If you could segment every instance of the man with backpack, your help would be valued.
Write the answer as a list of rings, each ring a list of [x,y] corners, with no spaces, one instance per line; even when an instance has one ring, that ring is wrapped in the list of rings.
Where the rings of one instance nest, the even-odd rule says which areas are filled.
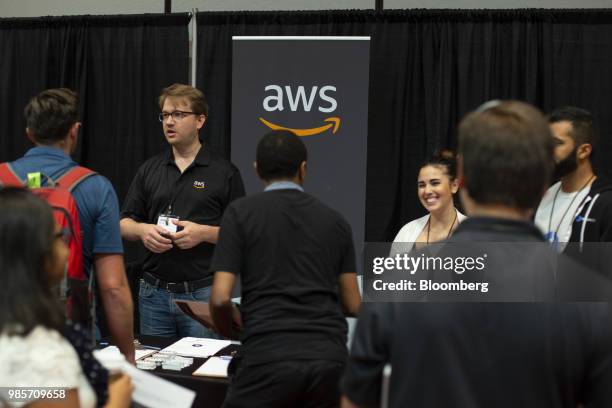
[[[81,124],[78,120],[78,95],[67,88],[45,90],[31,99],[24,110],[27,136],[36,146],[16,161],[0,166],[0,185],[26,184],[35,189],[67,220],[66,229],[71,231],[72,244],[81,242],[81,251],[71,254],[68,265],[68,277],[78,281],[81,274],[87,281],[87,276],[95,276],[113,340],[129,361],[134,361],[133,326],[133,305],[123,263],[123,250],[119,227],[119,212],[117,196],[109,180],[93,171],[79,166],[70,157],[77,145],[79,128]],[[72,217],[70,206],[75,203],[78,211]],[[77,294],[68,292],[68,301],[75,300],[71,297]],[[73,268],[83,268],[76,272]],[[82,254],[80,266],[78,260]]]

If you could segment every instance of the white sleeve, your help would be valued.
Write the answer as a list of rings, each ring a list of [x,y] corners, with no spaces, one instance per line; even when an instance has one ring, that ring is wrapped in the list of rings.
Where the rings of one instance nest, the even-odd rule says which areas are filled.
[[[1,335],[0,341],[0,387],[47,387],[78,388],[82,371],[77,354],[69,342],[60,335],[57,331],[38,326],[27,337]]]
[[[397,243],[402,242],[409,242],[410,238],[412,234],[413,225],[414,221],[404,225],[399,231],[395,237],[393,242]]]
[[[398,254],[409,253],[411,250],[414,243],[413,242],[414,229],[414,225],[415,221],[412,221],[402,227],[394,239],[393,243],[390,250],[389,257],[393,257]]]

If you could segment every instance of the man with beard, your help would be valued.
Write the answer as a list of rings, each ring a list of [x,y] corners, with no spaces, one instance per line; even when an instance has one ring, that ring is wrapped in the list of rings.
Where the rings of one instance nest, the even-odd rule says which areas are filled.
[[[546,239],[558,250],[576,258],[587,265],[606,274],[611,272],[605,265],[610,263],[605,259],[606,251],[602,244],[583,244],[586,243],[600,243],[612,241],[612,184],[607,180],[595,174],[591,163],[595,138],[592,115],[588,111],[574,107],[562,107],[549,114],[549,122],[555,142],[556,179],[560,180],[549,188],[543,198],[536,213],[535,222],[545,235]]]
[[[486,293],[477,297],[459,290],[452,295],[453,302],[438,296],[428,296],[426,301],[364,302],[361,309],[343,381],[343,408],[387,406],[391,408],[418,407],[452,408],[457,407],[535,408],[546,407],[612,407],[612,310],[608,302],[531,301],[530,293],[553,294],[543,300],[589,300],[590,295],[610,299],[610,283],[562,254],[558,256],[548,247],[541,233],[529,220],[551,178],[553,170],[553,141],[546,118],[534,107],[519,101],[491,101],[465,116],[458,128],[458,179],[463,187],[459,193],[465,212],[470,217],[461,223],[436,254],[442,256],[461,247],[483,250],[488,256],[483,277],[502,292],[515,287],[530,289],[526,297],[519,295],[513,301],[489,302]],[[589,291],[580,293],[563,289],[577,280]],[[460,277],[471,280],[472,271]]]

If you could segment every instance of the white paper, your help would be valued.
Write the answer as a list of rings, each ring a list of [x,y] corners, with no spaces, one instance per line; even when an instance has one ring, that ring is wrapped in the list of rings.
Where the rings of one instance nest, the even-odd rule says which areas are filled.
[[[126,361],[125,357],[119,350],[116,346],[109,346],[105,348],[100,350],[94,350],[93,355],[104,368],[109,371],[109,374],[117,374],[121,372]]]
[[[110,355],[121,354],[116,346],[108,346],[106,348],[94,351],[94,354],[97,358],[102,357],[102,360],[106,356]],[[149,349],[135,349],[135,361],[145,357],[157,352],[159,350]]]
[[[162,351],[173,352],[182,356],[202,358],[207,358],[215,354],[232,343],[228,340],[222,340],[203,338],[185,337],[166,348]]]
[[[116,353],[120,354],[120,352],[118,348],[116,346],[112,345],[110,346],[108,346],[102,349],[97,350],[101,353],[108,354],[106,353],[118,354]]]
[[[132,396],[133,401],[143,406],[150,408],[166,408],[170,407],[177,408],[190,408],[196,396],[195,392],[137,368],[128,363],[125,363],[124,372],[130,376],[134,389]]]
[[[228,376],[228,368],[231,358],[224,358],[212,356],[203,365],[193,372],[193,375],[200,376],[218,377],[227,378]]]

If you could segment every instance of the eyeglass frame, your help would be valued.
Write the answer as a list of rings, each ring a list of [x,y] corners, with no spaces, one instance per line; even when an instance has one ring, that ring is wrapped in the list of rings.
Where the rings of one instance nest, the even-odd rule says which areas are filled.
[[[158,118],[161,123],[164,123],[168,118],[172,117],[173,121],[177,122],[182,120],[187,116],[192,114],[195,115],[203,115],[203,114],[195,112],[188,111],[174,110],[176,111],[168,112],[161,112],[158,114]],[[180,114],[180,116],[176,117],[175,116],[176,114]]]

